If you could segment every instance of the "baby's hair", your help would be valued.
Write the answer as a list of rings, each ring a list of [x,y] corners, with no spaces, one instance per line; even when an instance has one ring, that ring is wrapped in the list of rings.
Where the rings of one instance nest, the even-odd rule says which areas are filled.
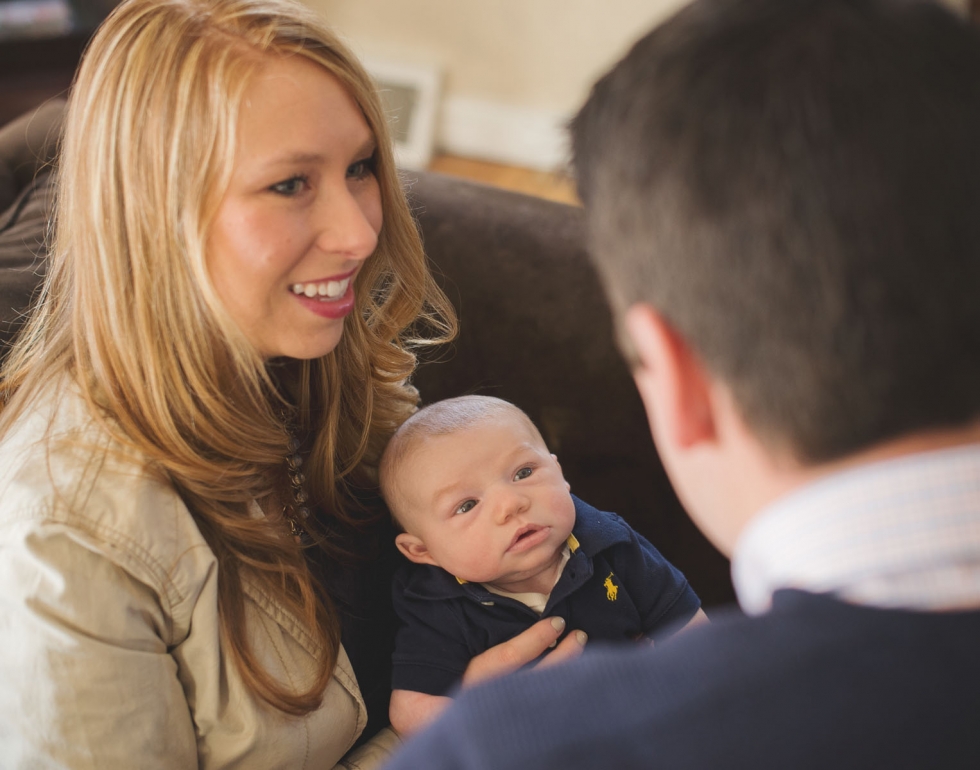
[[[478,395],[468,395],[438,401],[422,408],[406,420],[398,429],[385,448],[379,467],[380,489],[397,523],[397,516],[392,504],[392,486],[396,470],[409,451],[423,439],[435,436],[452,434],[506,415],[519,417],[525,423],[535,438],[545,443],[539,431],[527,414],[514,404],[495,397]]]

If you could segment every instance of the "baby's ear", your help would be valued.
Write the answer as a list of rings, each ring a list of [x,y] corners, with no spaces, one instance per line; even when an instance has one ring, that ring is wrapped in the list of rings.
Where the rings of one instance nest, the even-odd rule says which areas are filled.
[[[408,533],[401,533],[396,536],[395,541],[397,547],[404,556],[414,563],[438,566],[429,552],[421,539]]]
[[[551,456],[555,462],[561,472],[561,467],[556,454],[552,453]],[[570,484],[566,479],[565,482],[566,487],[570,492]]]

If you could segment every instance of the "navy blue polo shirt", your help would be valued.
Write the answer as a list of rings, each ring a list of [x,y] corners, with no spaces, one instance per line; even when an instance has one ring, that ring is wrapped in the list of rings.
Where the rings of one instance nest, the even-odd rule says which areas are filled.
[[[645,637],[656,638],[690,620],[700,607],[700,601],[682,574],[618,515],[598,510],[573,496],[577,518],[569,542],[572,553],[550,596],[542,616],[519,601],[490,592],[480,584],[462,582],[441,568],[407,562],[397,569],[393,585],[393,603],[400,622],[393,659],[393,688],[443,695],[455,687],[473,656],[522,632],[543,617],[560,616],[567,621],[566,630],[582,629],[591,641],[629,641]]]

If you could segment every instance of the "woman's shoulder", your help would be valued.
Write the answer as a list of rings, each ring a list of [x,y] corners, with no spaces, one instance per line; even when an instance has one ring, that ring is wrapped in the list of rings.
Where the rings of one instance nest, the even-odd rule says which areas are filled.
[[[67,378],[41,391],[0,440],[0,541],[6,548],[51,537],[69,538],[76,546],[94,551],[173,601],[180,602],[213,567],[214,557],[175,488],[139,452],[115,439],[102,421],[92,414],[76,386]]]

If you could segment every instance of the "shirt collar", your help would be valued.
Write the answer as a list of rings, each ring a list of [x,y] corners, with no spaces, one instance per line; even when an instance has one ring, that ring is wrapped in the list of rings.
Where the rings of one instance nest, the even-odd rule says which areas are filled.
[[[748,525],[736,545],[732,561],[732,578],[741,607],[750,615],[768,610],[773,592],[781,588],[794,588],[817,593],[831,593],[849,602],[871,606],[927,610],[963,609],[980,606],[980,445],[974,444],[873,463],[819,480],[763,509]]]

